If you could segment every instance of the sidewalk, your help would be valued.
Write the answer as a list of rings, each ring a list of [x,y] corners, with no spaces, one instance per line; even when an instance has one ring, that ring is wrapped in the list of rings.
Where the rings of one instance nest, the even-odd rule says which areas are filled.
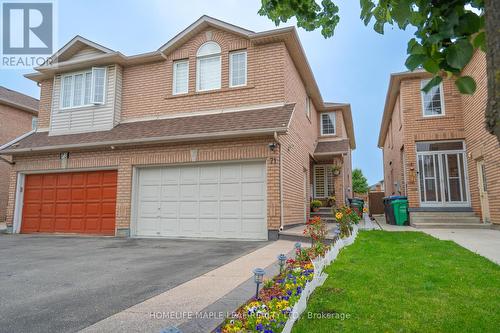
[[[216,269],[136,305],[85,328],[82,332],[151,332],[158,333],[163,329],[172,326],[178,326],[189,321],[196,319],[196,315],[225,296],[233,290],[253,277],[253,269],[257,267],[265,268],[275,263],[278,253],[288,253],[294,248],[294,242],[282,240],[278,240],[268,245]],[[269,278],[272,273],[268,272],[265,277]],[[226,311],[233,311],[230,306]],[[224,306],[217,308],[222,311]],[[215,315],[213,312],[205,315]],[[234,295],[231,299],[235,299]]]

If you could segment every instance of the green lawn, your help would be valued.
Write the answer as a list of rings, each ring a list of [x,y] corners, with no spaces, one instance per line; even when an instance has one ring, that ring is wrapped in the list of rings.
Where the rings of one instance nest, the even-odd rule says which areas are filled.
[[[293,332],[476,332],[500,332],[500,266],[449,241],[441,241],[420,232],[395,232],[371,231],[360,233],[355,243],[343,250],[335,262],[324,270],[330,276],[323,286],[318,288],[309,299],[307,309],[294,326]],[[321,314],[327,317],[330,313],[330,319],[310,319],[306,317]],[[350,318],[341,320],[341,314]]]

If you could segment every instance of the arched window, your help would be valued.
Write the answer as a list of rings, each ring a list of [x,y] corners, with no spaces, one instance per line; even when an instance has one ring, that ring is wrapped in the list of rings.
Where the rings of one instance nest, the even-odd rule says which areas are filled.
[[[200,46],[197,52],[197,91],[204,91],[216,89],[221,89],[221,48],[216,42],[207,42]]]

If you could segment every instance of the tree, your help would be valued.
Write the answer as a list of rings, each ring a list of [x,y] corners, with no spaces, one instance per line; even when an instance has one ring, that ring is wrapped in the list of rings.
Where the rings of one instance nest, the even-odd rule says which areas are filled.
[[[500,51],[500,1],[496,0],[360,0],[361,8],[360,17],[367,26],[373,20],[373,29],[383,35],[385,24],[395,25],[404,30],[410,25],[416,28],[415,37],[408,41],[406,67],[411,70],[421,67],[434,76],[422,90],[428,91],[446,78],[454,79],[456,87],[462,94],[473,94],[476,89],[476,83],[472,77],[460,75],[478,48],[487,53],[488,89],[488,103],[485,116],[487,130],[500,140]],[[330,0],[322,0],[320,5],[314,0],[262,0],[262,5],[258,13],[274,21],[276,26],[295,16],[298,26],[308,31],[319,29],[325,38],[333,37],[335,28],[340,21],[339,8]]]
[[[364,193],[368,192],[368,183],[366,178],[363,174],[361,169],[355,169],[353,170],[352,175],[352,181],[353,193]]]

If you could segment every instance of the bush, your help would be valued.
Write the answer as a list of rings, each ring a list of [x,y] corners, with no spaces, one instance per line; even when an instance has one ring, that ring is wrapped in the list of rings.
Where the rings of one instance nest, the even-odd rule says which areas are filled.
[[[320,208],[322,206],[322,202],[319,200],[312,200],[310,204],[311,208],[311,209]]]

